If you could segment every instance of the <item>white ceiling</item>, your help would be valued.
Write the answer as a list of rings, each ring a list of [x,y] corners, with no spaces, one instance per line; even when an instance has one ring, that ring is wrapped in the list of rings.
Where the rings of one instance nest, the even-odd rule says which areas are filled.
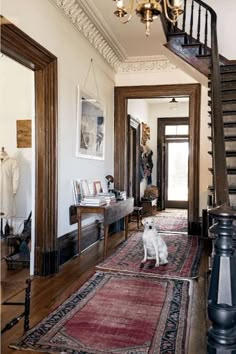
[[[133,15],[129,23],[125,24],[120,23],[119,19],[114,14],[116,7],[115,1],[111,0],[80,0],[83,4],[83,5],[90,13],[95,15],[94,19],[99,23],[103,30],[111,36],[112,40],[122,53],[125,60],[131,57],[152,56],[163,54],[162,46],[166,41],[159,16],[151,25],[151,33],[149,37],[146,37],[145,30],[145,25],[141,23],[134,10]]]

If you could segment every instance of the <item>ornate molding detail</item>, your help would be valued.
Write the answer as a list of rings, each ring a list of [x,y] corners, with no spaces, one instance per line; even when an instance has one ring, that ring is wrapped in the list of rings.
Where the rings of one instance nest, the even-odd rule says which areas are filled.
[[[144,72],[150,72],[169,71],[176,70],[177,68],[174,64],[169,61],[165,56],[161,55],[160,56],[150,57],[134,58],[126,60],[122,63],[120,65],[117,69],[118,74],[119,73]]]
[[[118,54],[117,48],[113,45],[111,40],[107,37],[105,33],[102,33],[100,29],[89,16],[89,12],[85,11],[85,7],[80,0],[50,0],[73,24],[79,31],[91,44],[100,54],[108,63],[111,67],[117,70],[124,58],[120,50]]]
[[[57,9],[63,13],[66,17],[87,40],[114,70],[118,73],[125,73],[134,72],[145,73],[149,72],[151,73],[163,71],[171,71],[178,68],[173,64],[163,55],[147,57],[137,57],[127,58],[127,55],[123,49],[118,43],[117,39],[110,33],[105,23],[102,23],[101,15],[96,12],[94,5],[90,1],[74,0],[49,0],[55,5]]]

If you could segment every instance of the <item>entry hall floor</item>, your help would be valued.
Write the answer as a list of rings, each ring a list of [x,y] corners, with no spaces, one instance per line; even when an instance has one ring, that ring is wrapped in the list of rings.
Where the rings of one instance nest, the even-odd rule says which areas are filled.
[[[62,266],[59,274],[45,278],[35,277],[32,282],[30,320],[30,328],[32,327],[49,314],[71,294],[81,286],[86,280],[90,278],[95,271],[95,266],[102,260],[103,250],[103,240],[88,249]],[[206,308],[208,273],[208,259],[209,251],[207,245],[203,247],[203,252],[200,264],[199,275],[198,279],[193,280],[193,292],[191,304],[191,309],[188,320],[189,334],[189,346],[188,353],[183,354],[206,354],[207,313]],[[20,337],[23,333],[23,318],[17,325],[3,334],[1,340],[1,354],[7,354],[30,353],[30,351],[18,351],[8,348],[8,345]],[[23,309],[19,306],[10,306],[2,305],[1,308],[1,329],[13,318],[20,314]],[[108,256],[113,253],[124,239],[124,233],[117,233],[108,238]],[[11,273],[9,274],[10,284],[12,281],[12,286],[5,287],[4,282],[2,284],[2,294],[4,294],[3,300],[12,295],[12,287],[16,284],[17,278],[16,274],[11,280]],[[11,301],[24,301],[24,291],[21,291],[11,298]],[[129,231],[135,230],[137,224],[131,222],[129,225]],[[24,273],[19,278],[19,284],[23,285]],[[35,351],[31,353],[40,353]]]

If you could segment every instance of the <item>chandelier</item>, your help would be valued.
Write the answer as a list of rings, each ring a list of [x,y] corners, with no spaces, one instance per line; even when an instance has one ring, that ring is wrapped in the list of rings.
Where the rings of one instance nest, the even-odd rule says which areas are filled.
[[[183,13],[183,9],[181,8],[182,4],[182,0],[136,0],[136,6],[135,10],[136,14],[140,17],[140,21],[146,25],[146,36],[150,36],[150,26],[154,19],[158,17],[163,12],[168,21],[175,24],[179,16]],[[117,9],[114,13],[120,20],[124,24],[130,21],[132,14],[134,10],[134,6],[135,0],[131,0],[127,1],[123,0],[112,0],[116,2]],[[125,7],[124,3],[128,3]]]

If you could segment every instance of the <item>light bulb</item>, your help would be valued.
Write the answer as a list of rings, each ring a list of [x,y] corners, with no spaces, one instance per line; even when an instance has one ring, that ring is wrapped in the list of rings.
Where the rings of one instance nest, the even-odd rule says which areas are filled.
[[[183,3],[183,1],[181,0],[174,0],[174,6],[178,7],[182,7]]]
[[[117,0],[117,8],[123,8],[123,0]]]

